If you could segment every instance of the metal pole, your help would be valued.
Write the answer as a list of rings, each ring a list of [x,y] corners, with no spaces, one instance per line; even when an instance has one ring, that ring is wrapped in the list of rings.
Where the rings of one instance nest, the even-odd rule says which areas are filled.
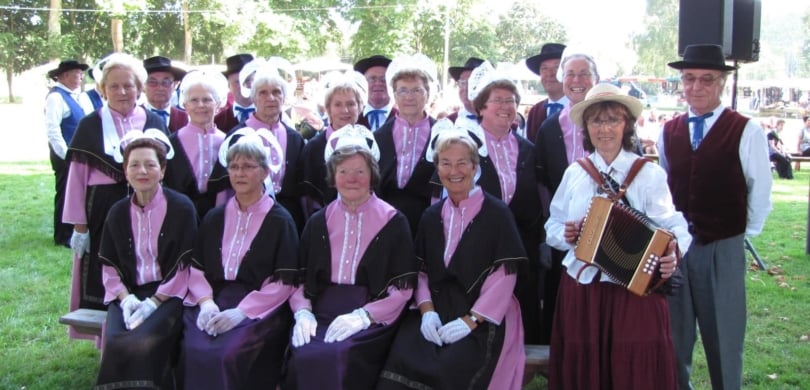
[[[736,59],[733,62],[735,70],[734,69],[733,76],[732,93],[731,104],[731,108],[734,110],[738,109],[737,108],[737,95],[738,73],[738,63]]]

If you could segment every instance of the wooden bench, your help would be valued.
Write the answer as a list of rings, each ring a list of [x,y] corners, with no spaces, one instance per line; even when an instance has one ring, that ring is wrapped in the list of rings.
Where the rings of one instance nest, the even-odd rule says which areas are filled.
[[[794,164],[794,171],[799,171],[802,162],[810,162],[810,157],[804,156],[803,156],[799,153],[792,153],[791,156],[791,160]]]
[[[105,311],[89,309],[79,309],[66,314],[59,318],[59,323],[71,326],[78,332],[83,334],[100,336],[102,332],[102,325],[106,318],[107,312]]]
[[[549,357],[549,345],[533,345],[527,344],[525,347],[526,359],[524,373],[524,379],[523,381],[524,385],[528,384],[538,374],[546,377],[548,373]]]

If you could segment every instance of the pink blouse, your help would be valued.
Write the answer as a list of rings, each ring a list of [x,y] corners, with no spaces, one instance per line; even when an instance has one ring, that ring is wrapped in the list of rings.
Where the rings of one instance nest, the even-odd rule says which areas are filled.
[[[200,193],[205,193],[207,189],[207,183],[218,158],[218,151],[226,135],[213,126],[209,131],[189,123],[177,131],[179,141],[191,165],[197,183],[197,187]]]
[[[431,131],[430,121],[428,116],[416,123],[412,128],[407,121],[397,116],[395,119],[392,132],[393,140],[397,157],[397,180],[399,188],[404,188],[411,176],[414,168],[422,157]]]
[[[501,199],[508,205],[513,198],[516,186],[517,170],[517,163],[519,150],[518,141],[510,129],[505,135],[498,137],[488,131],[484,131],[485,138],[489,155],[496,169],[500,184]]]
[[[584,150],[583,141],[582,129],[575,125],[570,115],[571,106],[566,106],[561,112],[559,116],[559,121],[563,136],[564,143],[566,147],[566,154],[569,164],[580,158],[587,157],[588,153]]]

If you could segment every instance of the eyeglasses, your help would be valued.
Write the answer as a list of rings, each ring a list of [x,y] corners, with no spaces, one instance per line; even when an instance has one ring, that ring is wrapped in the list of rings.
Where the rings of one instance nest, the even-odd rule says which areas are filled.
[[[446,171],[450,171],[454,169],[459,170],[466,170],[472,166],[472,162],[469,160],[461,160],[455,163],[448,161],[444,160],[439,162],[438,166],[440,170]]]
[[[517,103],[515,99],[503,99],[497,98],[495,99],[491,99],[486,101],[487,104],[493,104],[501,106],[507,105],[505,106],[513,106]]]
[[[593,119],[587,121],[588,128],[602,128],[607,125],[609,128],[614,128],[616,127],[625,120],[618,118],[609,118],[607,119]]]
[[[214,99],[213,99],[209,97],[204,97],[206,98],[192,98],[187,100],[186,103],[187,104],[195,106],[199,106],[200,105],[205,106],[209,106],[214,104],[215,103]]]
[[[401,88],[396,90],[396,95],[401,97],[412,96],[422,96],[425,94],[426,90],[420,87],[419,88],[409,89],[405,88]]]
[[[150,78],[146,80],[146,84],[151,87],[156,87],[161,86],[165,88],[169,88],[173,86],[174,82],[175,81],[171,79],[167,79],[159,80]]]
[[[592,73],[588,73],[585,72],[581,73],[577,73],[579,74],[571,73],[567,73],[563,76],[567,79],[573,79],[577,78],[582,79],[590,78],[594,75]]]
[[[255,170],[259,168],[259,165],[249,164],[240,165],[232,164],[233,165],[228,165],[227,170],[230,172],[239,172],[241,171],[246,172],[250,172]]]
[[[682,75],[681,80],[685,86],[689,86],[694,85],[696,81],[699,81],[700,85],[706,87],[712,86],[715,81],[722,78],[721,76],[713,76],[709,74],[698,77],[691,75]]]
[[[378,82],[383,83],[387,82],[386,81],[384,76],[367,76],[366,79],[369,84]]]

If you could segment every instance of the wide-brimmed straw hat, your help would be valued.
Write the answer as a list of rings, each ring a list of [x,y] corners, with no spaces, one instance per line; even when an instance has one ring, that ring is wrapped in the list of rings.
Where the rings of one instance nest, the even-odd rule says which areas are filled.
[[[722,47],[714,44],[694,44],[686,46],[682,60],[668,63],[669,66],[675,69],[706,69],[726,71],[731,71],[737,68],[726,64]]]
[[[574,123],[581,128],[584,128],[584,120],[583,115],[586,110],[594,104],[604,102],[616,102],[625,106],[634,118],[638,118],[641,114],[643,110],[643,106],[637,98],[624,94],[619,88],[612,84],[608,83],[600,83],[593,87],[586,95],[585,99],[571,107],[570,116]]]
[[[51,70],[47,73],[47,77],[55,81],[63,73],[72,70],[76,69],[80,69],[83,71],[87,70],[90,67],[86,64],[80,63],[74,60],[69,60],[60,62],[57,68]]]
[[[540,75],[539,69],[542,62],[551,59],[561,59],[563,52],[566,47],[565,45],[557,43],[547,43],[542,46],[540,54],[527,58],[525,62],[528,69],[534,73]]]

